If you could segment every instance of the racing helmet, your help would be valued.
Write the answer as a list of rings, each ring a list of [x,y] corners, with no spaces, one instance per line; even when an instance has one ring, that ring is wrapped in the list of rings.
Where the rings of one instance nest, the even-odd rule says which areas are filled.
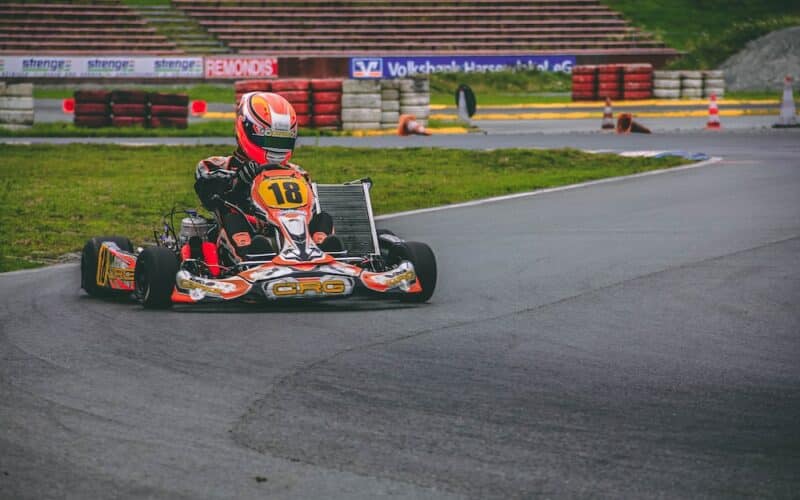
[[[293,152],[297,136],[297,120],[294,108],[285,98],[277,94],[264,92],[252,92],[243,95],[238,108],[235,127],[235,134],[239,149],[247,158],[260,164],[274,163],[279,164],[284,164],[288,162]]]

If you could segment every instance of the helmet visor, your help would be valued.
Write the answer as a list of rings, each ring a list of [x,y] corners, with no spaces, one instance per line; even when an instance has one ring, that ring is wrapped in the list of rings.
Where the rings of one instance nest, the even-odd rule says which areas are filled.
[[[259,147],[267,149],[289,150],[293,150],[295,145],[296,139],[289,131],[268,131],[259,126],[254,126],[254,124],[247,119],[244,124],[245,131],[250,141]],[[265,135],[269,132],[273,133],[270,135]]]

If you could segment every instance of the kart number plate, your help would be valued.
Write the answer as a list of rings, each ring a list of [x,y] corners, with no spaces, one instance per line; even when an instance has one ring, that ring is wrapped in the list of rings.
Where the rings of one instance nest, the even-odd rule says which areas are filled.
[[[307,183],[294,178],[276,178],[266,179],[260,183],[257,189],[259,194],[265,205],[271,208],[282,209],[292,209],[302,207],[308,203],[308,188]]]

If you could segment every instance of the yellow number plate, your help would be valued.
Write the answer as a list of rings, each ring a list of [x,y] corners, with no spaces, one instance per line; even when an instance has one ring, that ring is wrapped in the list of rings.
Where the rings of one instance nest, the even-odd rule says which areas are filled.
[[[295,178],[273,178],[271,179],[266,179],[260,183],[257,189],[260,196],[266,205],[271,208],[286,209],[292,209],[301,207],[307,204],[308,200],[308,187],[306,182]]]

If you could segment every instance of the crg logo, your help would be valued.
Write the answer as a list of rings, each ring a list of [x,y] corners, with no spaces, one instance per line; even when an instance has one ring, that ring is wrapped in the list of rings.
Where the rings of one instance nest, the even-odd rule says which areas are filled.
[[[381,78],[383,75],[383,60],[380,58],[353,58],[351,61],[351,76],[354,78]]]

